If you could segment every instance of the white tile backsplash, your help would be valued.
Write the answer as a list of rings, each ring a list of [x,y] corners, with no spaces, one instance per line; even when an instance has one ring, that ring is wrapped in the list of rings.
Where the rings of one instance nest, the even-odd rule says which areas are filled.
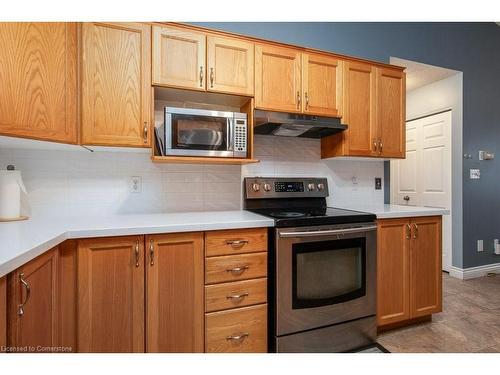
[[[255,156],[262,162],[243,166],[233,165],[208,165],[160,164],[152,163],[148,153],[97,152],[27,149],[0,149],[0,169],[5,169],[7,164],[14,164],[21,172],[29,194],[29,202],[33,212],[69,215],[97,215],[128,213],[144,213],[217,210],[236,210],[241,208],[242,196],[242,176],[327,176],[330,188],[330,196],[328,200],[330,205],[358,202],[383,203],[383,190],[374,191],[374,177],[383,177],[383,161],[320,160],[320,140],[264,136],[255,136]],[[130,180],[131,176],[140,176],[142,180],[142,192],[130,193]],[[357,177],[357,184],[353,184],[352,177]]]

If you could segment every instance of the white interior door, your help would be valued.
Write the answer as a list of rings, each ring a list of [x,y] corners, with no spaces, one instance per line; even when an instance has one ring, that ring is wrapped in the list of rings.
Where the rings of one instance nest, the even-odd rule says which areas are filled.
[[[407,122],[406,134],[407,138],[406,145],[406,160],[391,161],[391,203],[396,204],[413,205],[445,208],[451,211],[451,110]],[[443,270],[449,271],[451,264],[451,215],[443,216]]]

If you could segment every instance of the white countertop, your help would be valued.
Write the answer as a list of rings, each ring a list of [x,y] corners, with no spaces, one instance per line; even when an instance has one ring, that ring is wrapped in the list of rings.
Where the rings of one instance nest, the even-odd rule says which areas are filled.
[[[0,223],[0,278],[15,269],[62,242],[68,239],[111,236],[198,231],[262,227],[274,226],[274,220],[246,211],[216,211],[214,212],[197,212],[158,214],[140,214],[118,215],[102,217],[57,217],[35,216],[25,221]]]
[[[451,212],[447,209],[427,207],[386,204],[370,204],[354,203],[352,204],[344,204],[334,205],[335,207],[352,210],[371,213],[376,215],[378,219],[391,218],[413,217],[441,215],[447,215]]]

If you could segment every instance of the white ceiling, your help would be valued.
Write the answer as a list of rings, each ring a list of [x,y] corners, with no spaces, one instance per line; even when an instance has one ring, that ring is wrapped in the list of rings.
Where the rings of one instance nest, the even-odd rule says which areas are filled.
[[[406,67],[406,82],[407,92],[437,81],[444,79],[460,72],[457,71],[425,64],[403,59],[391,57],[390,63],[401,66]]]

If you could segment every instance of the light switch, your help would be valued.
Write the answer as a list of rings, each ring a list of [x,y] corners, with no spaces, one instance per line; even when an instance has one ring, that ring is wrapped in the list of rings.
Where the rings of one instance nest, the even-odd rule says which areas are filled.
[[[470,169],[470,179],[480,179],[480,169]]]

